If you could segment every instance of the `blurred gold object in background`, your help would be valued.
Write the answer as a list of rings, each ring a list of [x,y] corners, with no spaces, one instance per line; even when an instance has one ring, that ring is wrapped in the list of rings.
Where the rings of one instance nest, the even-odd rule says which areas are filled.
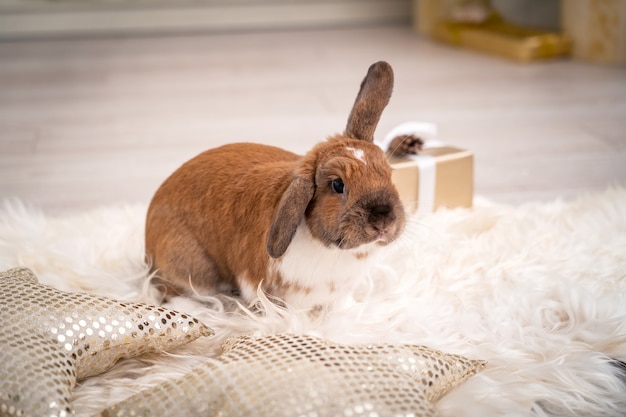
[[[562,34],[527,28],[506,22],[498,16],[494,16],[487,19],[484,23],[474,24],[469,23],[441,22],[433,26],[432,36],[436,39],[453,44],[509,58],[523,62],[566,55],[570,52],[572,42],[568,37]]]
[[[520,0],[516,3],[492,0],[414,0],[414,25],[417,32],[448,43],[498,55],[524,62],[545,58],[569,55],[576,59],[597,63],[622,65],[626,63],[626,0],[562,0],[553,7],[543,10],[558,12],[558,28],[535,28],[533,24],[521,24],[513,19],[522,15],[539,17],[542,11],[539,7],[548,7],[529,0]],[[509,13],[505,13],[504,5],[509,6]]]

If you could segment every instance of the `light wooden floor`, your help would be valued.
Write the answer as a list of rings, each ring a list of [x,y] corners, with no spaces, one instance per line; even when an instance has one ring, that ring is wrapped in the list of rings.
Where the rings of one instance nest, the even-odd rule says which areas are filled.
[[[231,141],[255,141],[278,145],[302,153],[327,135],[342,130],[362,77],[370,63],[384,58],[394,66],[397,80],[393,98],[379,125],[379,138],[395,125],[408,120],[426,120],[438,123],[443,141],[473,150],[476,156],[475,180],[477,194],[502,202],[517,203],[574,196],[616,183],[626,184],[626,70],[563,60],[527,65],[447,47],[416,36],[408,25],[360,28],[128,38],[0,42],[0,198],[17,197],[53,213],[75,211],[109,203],[147,203],[162,180],[186,160],[205,149]]]

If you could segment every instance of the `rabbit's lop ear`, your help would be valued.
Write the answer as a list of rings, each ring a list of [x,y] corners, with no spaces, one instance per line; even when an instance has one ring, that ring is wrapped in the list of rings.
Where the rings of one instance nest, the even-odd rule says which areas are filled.
[[[393,90],[394,76],[392,68],[387,62],[379,61],[370,66],[367,74],[361,84],[360,90],[357,96],[346,126],[345,135],[354,138],[372,142],[374,138],[374,133],[380,117],[390,98]]]
[[[302,177],[296,177],[292,181],[282,196],[275,213],[273,221],[269,232],[267,244],[267,252],[273,258],[278,258],[284,254],[292,240],[298,226],[304,217],[306,209],[315,192],[315,186],[313,181]]]

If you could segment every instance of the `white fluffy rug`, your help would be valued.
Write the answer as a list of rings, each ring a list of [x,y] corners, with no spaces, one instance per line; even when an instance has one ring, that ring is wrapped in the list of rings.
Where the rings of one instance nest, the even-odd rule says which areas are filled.
[[[241,333],[260,335],[288,332],[321,336],[341,343],[402,342],[421,344],[489,362],[486,369],[454,389],[436,404],[441,416],[496,416],[509,415],[612,416],[626,415],[626,380],[617,360],[626,361],[626,190],[618,187],[572,201],[509,207],[478,200],[474,210],[451,210],[412,220],[402,241],[361,287],[352,306],[326,313],[314,319],[300,312],[280,309],[262,298],[255,314],[229,300],[212,298],[200,302],[181,298],[172,299],[167,306],[191,313],[216,331],[216,337],[201,339],[171,354],[124,361],[107,373],[82,381],[74,392],[73,405],[79,415],[89,415],[138,391],[184,372],[205,356],[215,356],[224,339]],[[7,201],[0,210],[0,270],[22,265],[31,268],[42,282],[67,291],[82,291],[123,299],[159,303],[157,292],[150,286],[143,258],[143,232],[146,206],[111,206],[76,215],[54,218],[14,201]]]

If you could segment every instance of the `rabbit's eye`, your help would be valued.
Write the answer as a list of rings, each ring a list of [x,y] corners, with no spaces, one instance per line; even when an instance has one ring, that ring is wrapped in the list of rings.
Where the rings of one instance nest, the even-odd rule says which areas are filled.
[[[344,192],[344,184],[342,180],[340,179],[334,179],[331,184],[333,191],[339,194],[343,194]]]

